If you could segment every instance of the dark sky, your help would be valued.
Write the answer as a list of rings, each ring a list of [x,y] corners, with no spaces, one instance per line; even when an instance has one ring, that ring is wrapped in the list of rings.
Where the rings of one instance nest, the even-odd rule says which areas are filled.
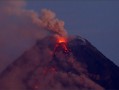
[[[27,50],[35,44],[35,40],[40,37],[46,34],[46,33],[39,28],[39,18],[37,15],[38,12],[40,14],[41,10],[45,8],[50,10],[54,12],[55,13],[57,18],[63,20],[65,23],[65,27],[69,35],[79,35],[87,39],[100,51],[106,56],[118,65],[119,65],[119,14],[119,1],[105,1],[107,0],[101,1],[97,1],[91,0],[93,1],[73,0],[38,0],[30,1],[32,0],[20,1],[11,0],[7,1],[3,0],[1,1],[0,2],[0,12],[1,10],[0,17],[0,71],[4,68],[10,63],[12,62],[20,56],[23,52]],[[51,16],[52,18],[52,13]]]
[[[116,63],[118,66],[119,64],[119,25],[119,1],[105,1],[107,0],[101,1],[92,1],[74,0],[68,0],[70,1],[64,0],[59,1],[57,0],[40,0],[42,1],[37,1],[31,2],[33,1],[28,2],[28,4],[26,8],[35,10],[35,11],[39,12],[41,10],[39,9],[45,8],[50,9],[55,12],[58,17],[59,18],[65,22],[65,27],[67,30],[69,34],[80,35],[85,38],[87,39],[96,47],[105,55],[110,59]]]

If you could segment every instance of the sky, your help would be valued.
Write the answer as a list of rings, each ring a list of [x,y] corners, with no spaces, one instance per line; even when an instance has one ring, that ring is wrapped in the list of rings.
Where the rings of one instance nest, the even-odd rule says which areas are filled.
[[[53,20],[59,23],[60,28],[64,30],[64,26],[66,31],[67,31],[69,35],[79,35],[87,39],[88,40],[100,51],[108,58],[113,61],[113,62],[119,66],[119,40],[118,42],[119,34],[119,1],[105,1],[107,0],[101,1],[96,1],[90,0],[92,1],[74,0],[45,0],[35,0],[33,1],[29,0],[23,1],[23,0],[18,2],[14,0],[9,0],[11,1],[0,1],[0,12],[1,10],[0,19],[0,67],[4,67],[19,57],[23,52],[27,50],[35,44],[35,39],[43,36],[45,32],[41,30],[42,28],[40,27],[46,25],[41,23],[44,23],[39,21],[37,15],[41,13],[42,9],[47,9],[52,11],[52,12],[45,10],[47,11],[49,16],[46,15],[46,17],[50,18],[49,20],[53,18]],[[56,18],[60,19],[61,20],[56,20],[54,19],[55,15],[56,13]],[[40,24],[41,26],[39,26],[39,22]],[[40,28],[40,32],[38,31]]]

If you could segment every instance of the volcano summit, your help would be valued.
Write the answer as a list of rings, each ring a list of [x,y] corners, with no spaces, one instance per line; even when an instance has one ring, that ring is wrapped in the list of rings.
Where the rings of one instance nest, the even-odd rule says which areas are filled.
[[[41,40],[38,40],[36,44],[31,49],[27,51],[20,57],[16,60],[3,71],[0,76],[0,90],[118,90],[119,88],[119,67],[117,66],[94,47],[90,42],[83,38],[78,36],[78,37],[67,38],[67,41],[63,40],[59,40],[59,41],[54,37],[47,37]]]

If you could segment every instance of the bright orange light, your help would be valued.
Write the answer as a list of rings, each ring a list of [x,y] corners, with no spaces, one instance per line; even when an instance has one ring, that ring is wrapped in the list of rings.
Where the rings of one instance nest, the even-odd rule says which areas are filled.
[[[59,37],[58,40],[59,43],[67,42],[65,41],[67,40],[63,37]]]

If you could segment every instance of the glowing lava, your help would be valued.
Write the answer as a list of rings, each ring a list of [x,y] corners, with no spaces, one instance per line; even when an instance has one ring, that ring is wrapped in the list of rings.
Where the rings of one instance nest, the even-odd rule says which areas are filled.
[[[66,43],[67,42],[66,39],[67,38],[61,37],[58,38],[58,43]]]
[[[64,37],[58,37],[57,40],[57,42],[54,49],[54,54],[57,52],[62,51],[67,54],[69,54],[70,51],[69,50],[67,46],[67,39]]]

